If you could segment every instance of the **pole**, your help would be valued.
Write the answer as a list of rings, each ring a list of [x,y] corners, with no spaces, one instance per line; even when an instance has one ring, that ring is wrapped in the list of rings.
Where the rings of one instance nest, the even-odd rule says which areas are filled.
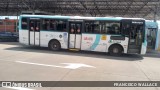
[[[157,20],[157,14],[158,8],[156,4],[154,14],[154,22],[158,21]]]
[[[6,19],[4,20],[5,24],[4,22],[5,28],[5,33],[6,31]]]

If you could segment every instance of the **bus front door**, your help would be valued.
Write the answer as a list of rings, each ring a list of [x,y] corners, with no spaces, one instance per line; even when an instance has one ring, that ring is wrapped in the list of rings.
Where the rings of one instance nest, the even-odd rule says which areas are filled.
[[[40,44],[40,20],[34,20],[30,19],[29,24],[29,43],[30,45],[34,45],[39,46]]]
[[[82,27],[82,23],[78,22],[70,22],[69,25],[69,47],[70,49],[74,49],[79,50],[81,46],[81,35]]]
[[[141,53],[141,48],[143,37],[143,33],[142,35],[144,28],[143,29],[144,24],[143,26],[144,22],[143,21],[133,20],[122,20],[122,31],[123,33],[122,34],[129,38],[128,45],[128,53]]]

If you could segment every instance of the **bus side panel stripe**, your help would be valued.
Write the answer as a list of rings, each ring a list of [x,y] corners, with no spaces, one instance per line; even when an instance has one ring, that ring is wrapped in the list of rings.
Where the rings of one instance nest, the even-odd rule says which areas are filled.
[[[98,45],[99,44],[101,35],[97,34],[96,37],[96,38],[94,42],[91,47],[91,50],[95,50],[95,49]]]

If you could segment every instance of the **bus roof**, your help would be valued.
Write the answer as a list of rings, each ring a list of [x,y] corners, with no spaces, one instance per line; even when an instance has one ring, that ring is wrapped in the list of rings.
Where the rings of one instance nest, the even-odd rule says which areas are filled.
[[[123,19],[127,19],[140,20],[145,20],[142,18],[129,18],[115,17],[90,17],[76,16],[68,16],[54,15],[20,15],[20,17],[26,17],[39,18],[48,18],[61,19],[78,19],[91,20],[109,20],[118,21]]]

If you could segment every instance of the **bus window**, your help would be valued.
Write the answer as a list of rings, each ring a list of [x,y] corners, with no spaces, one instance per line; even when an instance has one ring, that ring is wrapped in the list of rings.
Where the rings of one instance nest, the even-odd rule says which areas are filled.
[[[54,20],[50,20],[50,30],[56,30],[56,21]]]
[[[57,20],[56,25],[56,30],[59,31],[66,31],[66,21],[62,20]]]
[[[76,27],[76,33],[79,34],[81,33],[81,24],[77,24]]]
[[[71,29],[70,27],[70,33],[73,34],[75,33],[76,28],[75,24],[71,23],[73,24],[70,24]]]
[[[34,31],[34,21],[30,20],[30,26],[29,24],[30,31]]]
[[[23,29],[27,29],[27,18],[22,18],[22,26],[21,24],[22,28]]]
[[[100,23],[101,22],[98,21],[94,22],[93,29],[94,27],[93,33],[95,33],[99,34],[100,32]]]
[[[40,22],[38,21],[36,21],[35,28],[35,30],[39,32],[40,30]]]
[[[104,34],[120,34],[121,33],[120,30],[119,26],[120,28],[120,23],[118,22],[104,22],[106,23],[102,23],[101,26],[101,33]]]
[[[100,33],[100,28],[99,21],[86,21],[85,24],[85,33],[96,33],[96,34]]]
[[[129,23],[125,23],[121,25],[123,26],[122,27],[123,35],[129,35],[129,32],[131,28],[131,25]]]
[[[45,30],[50,30],[50,20],[48,19],[44,19],[42,22],[42,29]]]
[[[106,34],[107,33],[105,29],[105,22],[101,22],[100,26],[100,30],[101,34]]]

